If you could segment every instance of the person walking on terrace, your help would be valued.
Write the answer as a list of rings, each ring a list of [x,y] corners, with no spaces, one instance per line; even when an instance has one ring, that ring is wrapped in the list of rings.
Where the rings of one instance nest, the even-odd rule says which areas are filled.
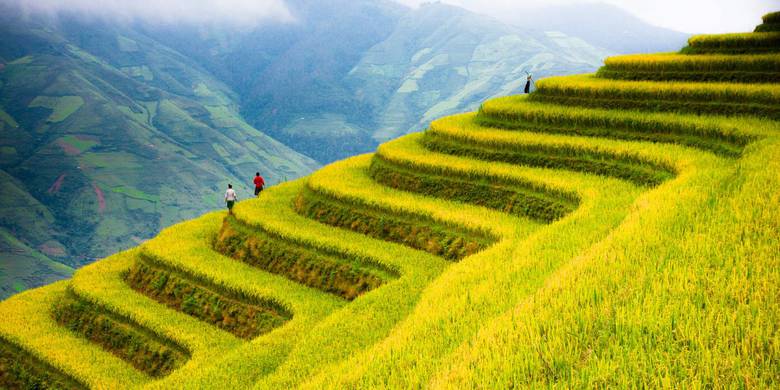
[[[228,184],[228,188],[225,194],[225,199],[229,214],[230,215],[232,215],[232,209],[234,205],[237,200],[237,196],[234,190],[233,189],[232,184]]]
[[[530,91],[532,80],[532,76],[529,74],[528,73],[527,80],[524,90],[525,95],[526,94],[530,93]]]
[[[259,194],[263,191],[265,183],[263,177],[259,175],[261,174],[257,171],[255,178],[254,177],[255,190],[254,192],[255,196],[259,196]]]

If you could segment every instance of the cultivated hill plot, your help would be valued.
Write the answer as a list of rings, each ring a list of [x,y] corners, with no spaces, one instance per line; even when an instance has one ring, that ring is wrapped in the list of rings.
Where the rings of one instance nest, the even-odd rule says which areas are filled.
[[[238,203],[234,216],[216,212],[169,228],[151,241],[78,270],[72,279],[16,295],[0,305],[0,387],[129,388],[340,388],[679,387],[775,387],[780,377],[780,126],[780,49],[777,28],[778,14],[769,14],[756,33],[694,37],[679,54],[613,56],[597,74],[540,80],[537,93],[489,100],[479,111],[436,120],[425,133],[408,135],[380,146],[376,153],[334,163],[305,178],[268,189],[259,198]]]

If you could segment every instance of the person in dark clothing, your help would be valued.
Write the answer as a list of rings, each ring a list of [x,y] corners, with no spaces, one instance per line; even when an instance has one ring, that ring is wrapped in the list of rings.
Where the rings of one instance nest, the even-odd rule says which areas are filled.
[[[255,189],[254,194],[255,192],[255,196],[259,196],[260,193],[264,188],[265,183],[263,178],[258,171],[254,179]]]
[[[524,89],[524,93],[528,94],[530,91],[532,80],[532,76],[529,74],[527,77],[527,81]]]

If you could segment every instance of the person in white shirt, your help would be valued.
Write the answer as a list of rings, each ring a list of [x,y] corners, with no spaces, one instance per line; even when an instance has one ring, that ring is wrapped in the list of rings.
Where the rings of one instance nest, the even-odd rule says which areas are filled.
[[[225,194],[225,199],[229,214],[232,215],[232,209],[234,205],[237,200],[237,196],[235,192],[232,187],[232,184],[228,184],[228,188]]]

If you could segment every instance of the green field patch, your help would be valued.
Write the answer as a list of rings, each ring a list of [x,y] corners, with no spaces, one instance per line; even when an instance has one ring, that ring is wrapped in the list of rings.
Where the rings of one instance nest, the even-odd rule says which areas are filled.
[[[139,50],[137,42],[129,38],[117,34],[116,40],[119,47],[120,51],[125,52],[135,52]]]
[[[106,153],[86,152],[79,156],[79,161],[89,167],[94,168],[101,168],[122,171],[130,169],[139,169],[143,166],[138,162],[138,158],[132,154],[124,152]]]
[[[214,126],[229,128],[241,128],[248,125],[241,121],[237,115],[231,111],[229,107],[224,105],[205,105],[205,107],[209,113],[211,121],[212,121]]]
[[[410,93],[418,91],[419,89],[417,82],[417,80],[411,79],[407,79],[401,86],[397,91],[397,93],[401,94],[406,93]]]
[[[109,190],[112,192],[122,194],[128,197],[139,200],[144,200],[150,202],[155,203],[159,202],[159,196],[154,195],[146,193],[133,187],[123,186],[113,187]]]
[[[84,136],[72,135],[67,135],[55,141],[63,150],[66,154],[71,155],[78,155],[86,151],[99,144],[99,142],[90,138]]]
[[[0,120],[1,120],[8,125],[14,128],[18,128],[19,126],[18,124],[12,116],[5,111],[0,107]]]
[[[314,114],[309,117],[303,117],[292,121],[283,131],[286,135],[293,136],[305,134],[309,136],[346,137],[358,134],[362,132],[360,128],[348,122],[344,115],[327,113],[328,114]]]
[[[31,55],[27,55],[14,60],[8,63],[10,65],[23,65],[30,64],[33,60],[33,56]]]
[[[214,96],[214,94],[208,87],[205,83],[200,82],[200,83],[195,84],[197,85],[193,88],[193,91],[197,96],[202,97],[209,97]]]
[[[10,146],[0,146],[0,161],[8,160],[12,160],[16,158],[18,153],[17,152],[17,151],[14,147]]]
[[[60,256],[65,254],[60,243],[52,240],[39,245],[38,251],[15,238],[7,229],[0,229],[0,253],[2,253],[2,261],[0,261],[0,300],[30,288],[36,287],[69,277],[73,273],[73,269],[55,261],[46,256]],[[45,251],[52,248],[51,252]]]
[[[138,111],[128,106],[124,105],[117,105],[115,107],[129,117],[138,122],[141,123],[147,124],[149,117],[146,111]]]
[[[58,123],[63,121],[83,106],[84,102],[83,98],[79,96],[63,96],[59,97],[47,96],[38,96],[29,103],[28,107],[44,107],[52,110],[52,114],[47,118],[47,122],[52,123]]]
[[[26,352],[0,337],[0,388],[9,389],[88,389],[86,386],[42,360]]]
[[[148,66],[144,65],[140,66],[121,67],[121,71],[131,77],[140,78],[146,81],[150,81],[154,79],[154,75]]]
[[[126,283],[135,290],[167,306],[207,322],[244,339],[251,339],[279,327],[292,318],[292,313],[271,301],[250,300],[246,297],[237,296],[221,291],[215,286],[206,286],[193,281],[179,273],[166,268],[148,257],[141,257],[125,276]]]
[[[214,242],[214,249],[225,255],[272,273],[281,275],[299,283],[351,300],[362,294],[380,286],[387,280],[398,277],[396,273],[384,267],[363,262],[346,261],[337,256],[320,252],[308,247],[286,241],[267,232],[250,228],[231,217],[227,217]]]
[[[94,304],[78,298],[73,293],[68,293],[57,302],[52,309],[52,315],[59,324],[101,346],[108,351],[128,362],[137,369],[153,377],[159,378],[167,375],[184,364],[189,358],[188,352],[182,348],[147,331],[138,325],[128,320],[115,315]]]
[[[38,245],[37,249],[47,256],[58,257],[64,257],[67,253],[66,248],[62,244],[54,240],[50,240]]]

